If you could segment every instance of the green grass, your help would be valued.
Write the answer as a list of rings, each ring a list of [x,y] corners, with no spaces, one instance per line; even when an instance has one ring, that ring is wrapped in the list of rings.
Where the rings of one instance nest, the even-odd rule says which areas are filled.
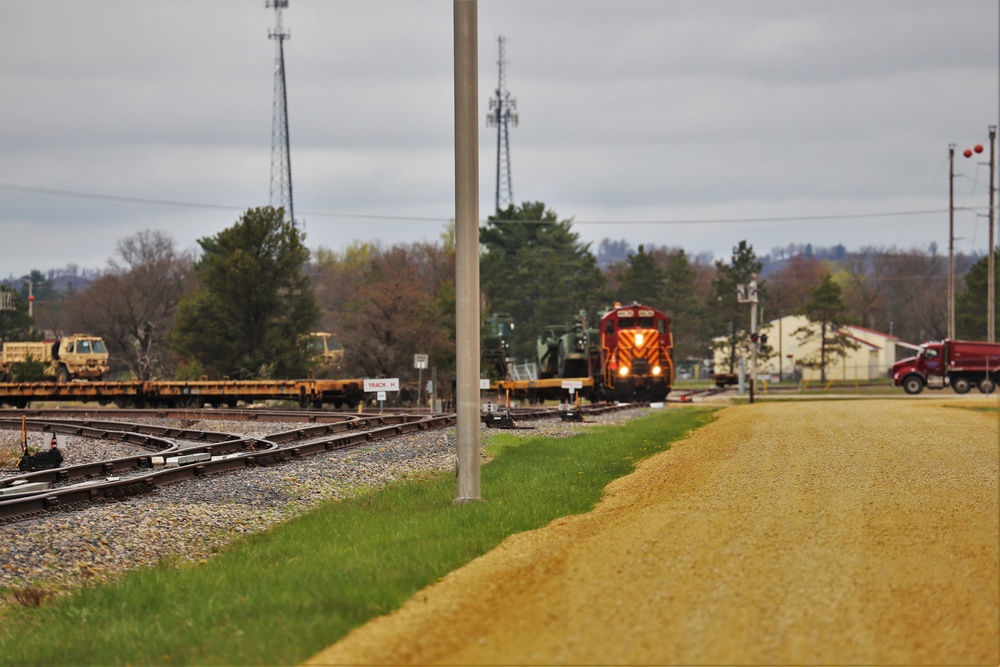
[[[712,419],[712,409],[700,407],[671,408],[632,421],[625,427],[595,427],[565,439],[521,438],[500,431],[490,435],[489,450],[496,458],[481,469],[482,502],[453,505],[456,489],[454,474],[437,474],[426,480],[402,483],[340,503],[331,503],[269,531],[239,541],[207,563],[196,565],[173,561],[129,573],[112,584],[88,588],[36,608],[12,607],[3,615],[0,631],[0,665],[289,665],[301,662],[368,620],[399,607],[417,591],[496,546],[508,535],[544,526],[555,518],[589,511],[597,504],[607,483],[632,471],[637,462],[660,451]]]

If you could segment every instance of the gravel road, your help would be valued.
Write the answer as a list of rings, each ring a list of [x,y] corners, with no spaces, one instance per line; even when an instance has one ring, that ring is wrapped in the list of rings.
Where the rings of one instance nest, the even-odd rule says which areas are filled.
[[[496,549],[417,594],[400,611],[367,624],[313,658],[308,664],[542,664],[1000,665],[1000,522],[998,478],[1000,415],[962,408],[1000,405],[996,397],[966,400],[899,400],[767,402],[725,408],[715,422],[608,487],[605,500],[590,514],[557,520],[543,529],[513,536]]]

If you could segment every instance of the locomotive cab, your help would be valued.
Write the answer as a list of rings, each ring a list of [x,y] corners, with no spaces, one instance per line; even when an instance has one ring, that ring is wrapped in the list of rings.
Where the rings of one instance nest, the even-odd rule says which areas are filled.
[[[629,306],[617,306],[602,317],[601,333],[602,343],[601,359],[602,363],[601,382],[603,391],[617,400],[662,401],[666,399],[674,379],[674,366],[672,356],[672,335],[670,331],[670,318],[663,313],[651,307],[635,303]]]

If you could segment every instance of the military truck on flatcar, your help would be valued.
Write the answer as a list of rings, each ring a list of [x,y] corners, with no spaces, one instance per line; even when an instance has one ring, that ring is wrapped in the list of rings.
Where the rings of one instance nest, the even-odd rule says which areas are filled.
[[[340,339],[334,334],[327,332],[314,332],[310,334],[310,345],[314,356],[320,364],[328,366],[338,366],[342,364],[344,359],[344,350]]]
[[[102,338],[86,334],[73,334],[62,338],[39,341],[22,341],[4,342],[0,351],[0,380],[9,381],[13,380],[15,365],[33,361],[44,364],[44,376],[59,382],[67,382],[78,379],[87,380],[101,380],[109,370],[107,349]]]

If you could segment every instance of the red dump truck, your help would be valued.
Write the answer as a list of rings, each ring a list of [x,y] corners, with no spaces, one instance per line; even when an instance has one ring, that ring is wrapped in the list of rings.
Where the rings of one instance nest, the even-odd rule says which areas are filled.
[[[929,342],[921,345],[916,356],[900,360],[892,366],[892,375],[895,386],[902,386],[907,394],[918,394],[926,387],[933,389],[941,389],[950,385],[957,394],[966,394],[974,385],[984,394],[990,393],[1000,381],[1000,343],[991,343],[945,339],[939,342]]]

